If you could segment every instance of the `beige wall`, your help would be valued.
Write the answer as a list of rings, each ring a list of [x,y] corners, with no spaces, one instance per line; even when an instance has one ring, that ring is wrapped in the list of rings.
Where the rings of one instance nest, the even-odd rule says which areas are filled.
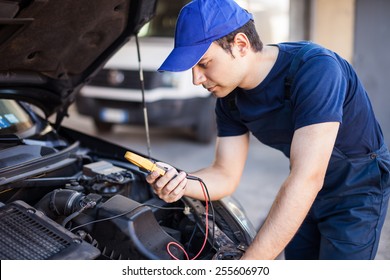
[[[266,44],[279,42],[288,41],[289,23],[289,6],[290,0],[236,0],[236,2],[253,14],[257,31],[258,31],[262,41]]]
[[[352,61],[353,54],[355,11],[355,0],[312,0],[311,21],[310,34],[311,40],[337,52],[349,61]]]

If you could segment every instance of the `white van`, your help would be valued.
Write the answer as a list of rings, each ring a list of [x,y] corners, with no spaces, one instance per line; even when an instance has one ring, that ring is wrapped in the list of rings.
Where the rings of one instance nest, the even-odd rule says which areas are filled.
[[[173,48],[174,42],[174,30],[177,17],[181,8],[189,1],[185,0],[177,1],[159,0],[156,15],[140,32],[139,37],[140,52],[144,78],[145,100],[148,113],[149,126],[187,127],[191,128],[197,141],[206,143],[212,140],[215,134],[215,121],[214,110],[215,98],[202,87],[193,85],[191,71],[173,73],[169,72],[157,72],[158,68]],[[132,40],[125,45],[110,59],[102,70],[85,86],[81,90],[76,100],[76,107],[79,113],[93,118],[96,129],[100,132],[109,132],[115,124],[144,125],[143,102],[139,72],[139,63],[137,53],[136,41],[133,37]]]

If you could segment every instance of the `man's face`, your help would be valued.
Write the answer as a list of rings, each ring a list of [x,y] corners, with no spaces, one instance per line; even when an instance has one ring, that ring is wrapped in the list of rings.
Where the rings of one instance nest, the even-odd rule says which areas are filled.
[[[208,50],[199,62],[199,63],[192,68],[193,84],[196,85],[201,85],[214,95],[214,96],[219,98],[224,97],[234,90],[235,88],[239,86],[244,77],[244,69],[240,59],[242,59],[235,45],[232,46],[232,50],[234,57],[229,53],[224,50],[216,43],[213,43]]]

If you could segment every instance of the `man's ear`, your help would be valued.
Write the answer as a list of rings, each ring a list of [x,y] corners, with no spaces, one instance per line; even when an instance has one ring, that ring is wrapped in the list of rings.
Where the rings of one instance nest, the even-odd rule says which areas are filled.
[[[248,37],[243,33],[237,33],[234,38],[234,44],[237,48],[241,56],[245,56],[250,48],[250,43]]]

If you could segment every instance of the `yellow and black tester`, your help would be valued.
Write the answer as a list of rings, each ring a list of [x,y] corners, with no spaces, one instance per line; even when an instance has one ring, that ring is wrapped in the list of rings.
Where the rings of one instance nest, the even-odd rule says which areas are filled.
[[[129,161],[134,164],[140,168],[150,172],[156,171],[162,176],[166,173],[167,169],[158,165],[153,161],[143,157],[137,154],[127,151],[125,154],[125,158]]]

